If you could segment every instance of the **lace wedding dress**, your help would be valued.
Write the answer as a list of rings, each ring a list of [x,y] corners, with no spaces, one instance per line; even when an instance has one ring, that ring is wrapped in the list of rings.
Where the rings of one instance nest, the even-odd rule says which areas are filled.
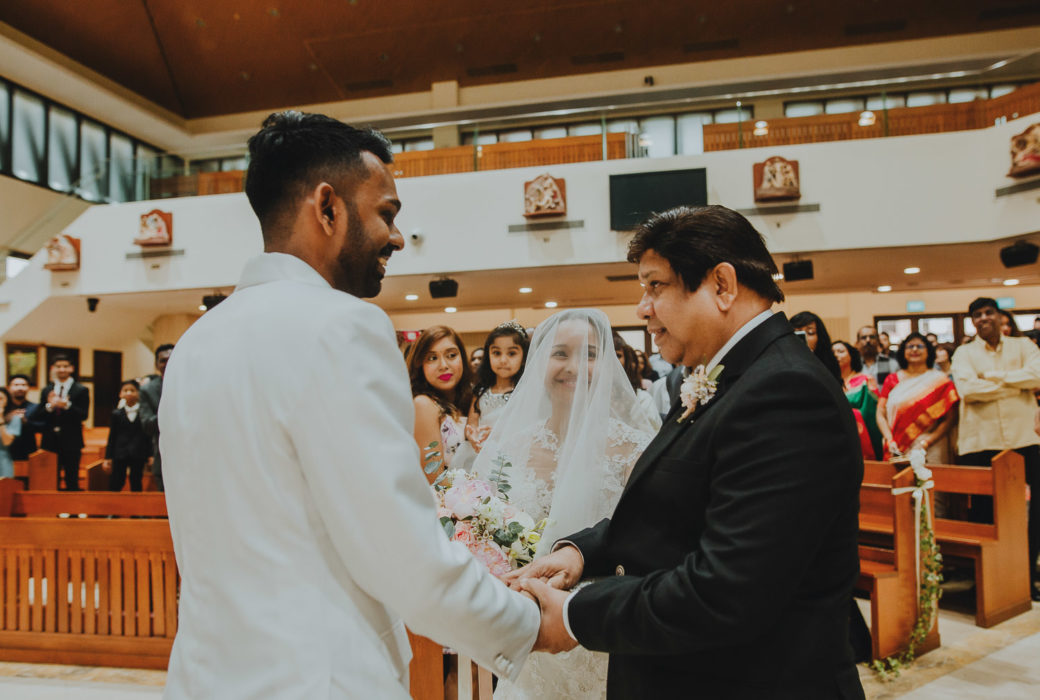
[[[611,347],[610,327],[604,314],[595,309],[561,311],[543,322],[534,333],[524,374],[476,461],[473,469],[483,478],[498,478],[508,484],[509,501],[538,521],[546,517],[548,522],[538,555],[546,554],[555,540],[589,526],[610,515],[620,498],[627,476],[654,433]],[[495,695],[496,700],[601,700],[606,694],[607,655],[579,648],[554,656],[538,653],[529,656],[519,678],[513,683],[500,679]]]

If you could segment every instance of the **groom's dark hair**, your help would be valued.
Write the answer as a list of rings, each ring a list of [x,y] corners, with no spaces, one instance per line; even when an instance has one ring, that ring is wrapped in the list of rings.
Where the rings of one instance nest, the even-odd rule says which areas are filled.
[[[761,234],[740,214],[723,206],[714,205],[702,207],[678,207],[653,215],[639,226],[629,246],[627,259],[636,264],[647,251],[651,250],[667,260],[690,291],[697,290],[710,270],[720,263],[730,263],[735,268],[738,282],[771,302],[783,302],[784,296],[774,277],[779,271],[767,249]]]
[[[361,155],[365,151],[371,152],[386,164],[393,161],[390,142],[382,133],[370,128],[359,129],[324,115],[289,111],[270,114],[265,120],[260,131],[249,139],[249,163],[245,181],[245,191],[250,204],[259,220],[265,242],[278,238],[290,231],[297,201],[321,181],[328,182],[338,189],[342,198],[352,193],[355,184],[367,178],[368,172]]]

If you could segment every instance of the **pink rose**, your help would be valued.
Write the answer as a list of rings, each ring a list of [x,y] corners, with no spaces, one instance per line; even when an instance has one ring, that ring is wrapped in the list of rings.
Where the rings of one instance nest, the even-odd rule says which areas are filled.
[[[511,571],[512,567],[507,556],[502,551],[498,546],[485,540],[469,543],[468,547],[475,558],[479,561],[495,576],[501,576]]]
[[[453,486],[444,493],[444,505],[454,513],[460,520],[475,515],[475,507],[485,499],[495,494],[490,484],[480,480],[468,480],[462,483]]]
[[[472,547],[474,540],[473,541],[472,527],[469,522],[457,522],[455,529],[455,533],[452,539],[455,541],[461,542],[469,547]]]

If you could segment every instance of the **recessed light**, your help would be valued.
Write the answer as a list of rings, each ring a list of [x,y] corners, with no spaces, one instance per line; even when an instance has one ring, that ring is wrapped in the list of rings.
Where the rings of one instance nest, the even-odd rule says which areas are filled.
[[[534,290],[530,287],[522,287],[517,291],[522,294],[527,294],[532,292]]]
[[[1019,284],[1021,282],[1017,279],[1011,278],[1003,281],[1003,285],[1006,286],[1015,286]]]
[[[772,275],[772,279],[775,281],[780,281],[784,280],[784,275],[781,273],[777,273]]]
[[[908,267],[904,268],[903,272],[908,275],[917,274],[921,271],[919,267]]]
[[[558,305],[558,303],[554,301],[548,301],[543,305],[547,308],[556,308]]]
[[[882,293],[886,292],[890,292],[892,290],[892,286],[890,285],[881,285],[877,287],[877,291]]]
[[[456,309],[458,308],[449,306],[450,307],[445,307],[444,311],[447,313],[454,313],[458,310]]]
[[[204,305],[199,305],[198,310],[201,311],[205,312],[207,309],[208,308]]]
[[[407,294],[404,298],[408,301],[414,301],[419,299],[419,296],[416,294]]]

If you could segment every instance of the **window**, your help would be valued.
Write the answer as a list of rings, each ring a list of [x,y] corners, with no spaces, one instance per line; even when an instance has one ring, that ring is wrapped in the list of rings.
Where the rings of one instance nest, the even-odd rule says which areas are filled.
[[[70,191],[77,176],[76,170],[77,148],[77,118],[73,112],[56,106],[51,106],[48,124],[48,184],[53,189],[64,192]]]
[[[42,180],[45,167],[45,127],[46,115],[44,101],[36,95],[16,89],[14,94],[12,127],[12,173],[20,179],[38,183]]]
[[[498,136],[499,138],[499,142],[509,143],[530,141],[533,137],[531,129],[523,129],[521,130],[515,130],[500,132]]]
[[[134,153],[133,142],[128,136],[114,132],[110,136],[109,180],[108,197],[111,202],[126,202],[133,200],[134,190]]]
[[[534,139],[547,139],[564,138],[568,136],[567,127],[563,126],[551,126],[534,129]]]
[[[990,89],[990,99],[1003,96],[1016,90],[1018,86],[1014,84],[1000,84],[998,85],[993,85]]]
[[[952,104],[957,103],[962,103],[971,102],[977,99],[987,99],[988,91],[986,88],[958,88],[949,90],[948,102]]]
[[[6,279],[10,279],[14,277],[27,267],[29,264],[29,260],[19,257],[8,255],[5,260],[6,266]]]
[[[861,98],[844,98],[828,100],[825,105],[825,114],[836,114],[858,112],[864,111],[864,100]]]
[[[585,122],[587,123],[576,124],[568,126],[568,136],[577,136],[600,135],[602,132],[602,125],[598,122]]]
[[[80,179],[77,191],[82,198],[91,201],[101,201],[106,194],[108,177],[106,168],[107,154],[107,135],[105,127],[98,123],[84,118],[80,124]]]
[[[786,103],[784,113],[786,117],[803,117],[819,115],[824,113],[824,103],[821,101],[814,101],[810,102],[794,102]]]
[[[753,108],[750,106],[744,106],[739,109],[731,109],[717,110],[714,114],[714,121],[716,124],[727,123],[735,123],[739,121],[745,121],[752,120],[754,116]]]
[[[689,113],[678,115],[676,121],[677,143],[677,153],[683,155],[699,154],[703,152],[703,124],[712,124],[713,118],[711,113]]]
[[[476,145],[487,145],[497,143],[499,140],[498,134],[492,132],[487,133],[476,133]],[[463,135],[462,145],[474,145],[474,133],[468,133]]]
[[[906,107],[914,107],[927,106],[946,103],[946,96],[945,92],[937,91],[931,92],[912,92],[907,94]]]
[[[160,177],[159,157],[155,150],[138,144],[136,150],[136,173],[135,200],[142,200],[150,198],[151,179]]]
[[[433,138],[428,139],[422,139],[405,142],[405,151],[426,151],[433,150],[434,146]]]
[[[642,119],[640,123],[641,129],[640,144],[646,148],[648,157],[666,157],[675,155],[675,118],[671,116],[661,116]]]
[[[7,170],[11,165],[6,161],[10,136],[10,115],[9,111],[10,99],[10,89],[6,83],[0,81],[0,170]]]
[[[636,134],[640,132],[638,120],[633,119],[624,119],[620,120],[612,120],[607,122],[607,129],[608,133],[629,133]]]

